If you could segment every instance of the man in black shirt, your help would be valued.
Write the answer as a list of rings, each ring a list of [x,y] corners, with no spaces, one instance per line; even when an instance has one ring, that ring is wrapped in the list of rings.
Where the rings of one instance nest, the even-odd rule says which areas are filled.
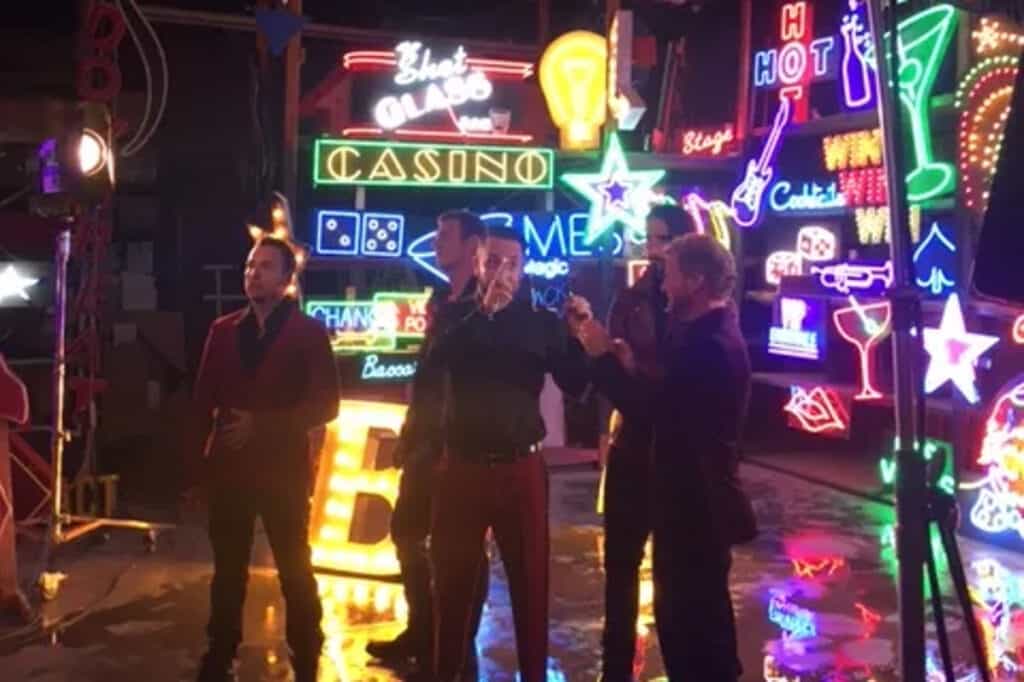
[[[652,418],[654,426],[653,485],[654,593],[656,625],[666,672],[670,680],[694,679],[703,682],[735,682],[739,675],[735,625],[729,589],[731,546],[752,540],[757,531],[753,511],[738,479],[738,445],[750,391],[751,370],[746,345],[730,298],[736,275],[732,256],[710,236],[692,234],[672,242],[666,254],[663,288],[670,302],[669,328],[678,325],[682,333],[670,334],[665,345],[664,378],[652,384],[639,375],[633,353],[621,339],[613,341],[597,321],[583,323],[579,336],[589,354],[595,357],[594,380],[626,418]]]
[[[455,304],[474,299],[477,286],[474,270],[478,251],[483,242],[486,229],[479,217],[467,211],[449,211],[438,216],[435,249],[438,265],[449,278],[449,286],[438,288],[428,303],[429,328],[423,344],[412,386],[412,397],[400,437],[396,461],[403,471],[391,523],[391,535],[397,551],[408,610],[407,628],[392,641],[371,641],[366,648],[369,655],[387,662],[403,663],[413,658],[421,670],[430,671],[434,637],[434,624],[429,560],[427,550],[435,476],[434,471],[443,449],[442,435],[442,408],[444,401],[445,370],[428,356],[433,341],[449,324]],[[475,678],[476,664],[475,637],[488,587],[489,566],[484,555],[480,563],[479,584],[467,637],[466,675]]]
[[[493,529],[508,577],[522,682],[543,682],[546,677],[549,583],[548,500],[547,472],[539,450],[546,431],[538,403],[546,372],[552,373],[559,386],[568,393],[580,393],[587,383],[586,357],[577,341],[571,338],[566,324],[549,311],[534,309],[530,301],[518,296],[524,264],[524,247],[521,236],[508,230],[491,230],[481,251],[477,269],[480,284],[476,299],[451,306],[456,319],[431,350],[432,359],[444,366],[450,375],[450,389],[445,405],[445,460],[438,478],[431,535],[431,558],[434,571],[437,623],[434,667],[441,682],[455,679],[461,667],[486,530]]]

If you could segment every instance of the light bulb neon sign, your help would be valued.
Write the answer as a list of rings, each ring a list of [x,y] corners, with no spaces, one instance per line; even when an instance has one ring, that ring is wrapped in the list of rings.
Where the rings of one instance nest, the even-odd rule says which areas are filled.
[[[548,45],[540,59],[539,78],[552,120],[560,131],[560,148],[568,150],[585,150],[599,148],[601,140],[601,128],[607,117],[607,43],[605,37],[586,31],[572,31],[561,36]]]

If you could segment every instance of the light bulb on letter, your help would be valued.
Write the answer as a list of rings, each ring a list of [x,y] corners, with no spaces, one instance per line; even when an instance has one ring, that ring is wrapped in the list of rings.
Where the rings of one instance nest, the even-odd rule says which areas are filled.
[[[601,128],[606,118],[607,41],[603,36],[585,31],[573,31],[560,36],[547,47],[540,61],[540,82],[553,121],[560,130],[560,146],[564,149],[581,150],[599,148]]]

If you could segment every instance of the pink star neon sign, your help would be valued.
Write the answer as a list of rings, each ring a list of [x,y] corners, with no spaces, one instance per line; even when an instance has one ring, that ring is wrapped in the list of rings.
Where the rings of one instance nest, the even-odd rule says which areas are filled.
[[[970,404],[977,403],[980,399],[976,384],[975,366],[978,359],[999,341],[999,337],[967,332],[960,303],[957,294],[951,294],[946,302],[939,328],[925,328],[924,333],[924,348],[931,357],[925,378],[925,392],[930,394],[950,381]]]

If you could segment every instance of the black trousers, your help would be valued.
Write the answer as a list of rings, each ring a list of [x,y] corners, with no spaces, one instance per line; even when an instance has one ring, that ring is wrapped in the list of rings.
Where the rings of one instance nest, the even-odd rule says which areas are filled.
[[[666,519],[656,510],[655,515],[653,568],[655,584],[654,599],[656,626],[665,669],[669,682],[736,682],[741,674],[738,656],[736,628],[729,587],[729,574],[731,566],[731,550],[710,538],[688,541],[701,533],[699,529],[695,532],[693,518],[687,522],[672,518],[676,514],[668,514]]]
[[[613,446],[609,454],[604,491],[604,532],[605,617],[602,641],[603,649],[603,679],[607,682],[626,682],[633,679],[632,670],[635,653],[639,595],[639,579],[645,544],[651,532],[650,503],[650,472],[647,465],[648,459],[642,452],[636,453],[621,446]]]
[[[433,501],[437,479],[432,462],[407,464],[403,470],[391,523],[391,535],[396,548],[408,610],[407,635],[411,639],[419,660],[428,670],[432,665],[435,625],[430,558],[428,550],[428,538],[431,526]],[[467,651],[472,647],[480,622],[489,587],[489,563],[485,553],[480,558],[479,589],[474,598],[467,645]]]
[[[312,565],[308,537],[309,509],[308,484],[304,478],[290,479],[283,477],[270,483],[244,486],[214,483],[209,490],[209,534],[213,549],[215,569],[210,591],[211,609],[208,631],[211,653],[227,657],[233,656],[242,639],[242,617],[256,517],[261,518],[273,553],[287,610],[286,637],[297,666],[310,667],[318,660],[324,637],[320,627],[322,611]]]

